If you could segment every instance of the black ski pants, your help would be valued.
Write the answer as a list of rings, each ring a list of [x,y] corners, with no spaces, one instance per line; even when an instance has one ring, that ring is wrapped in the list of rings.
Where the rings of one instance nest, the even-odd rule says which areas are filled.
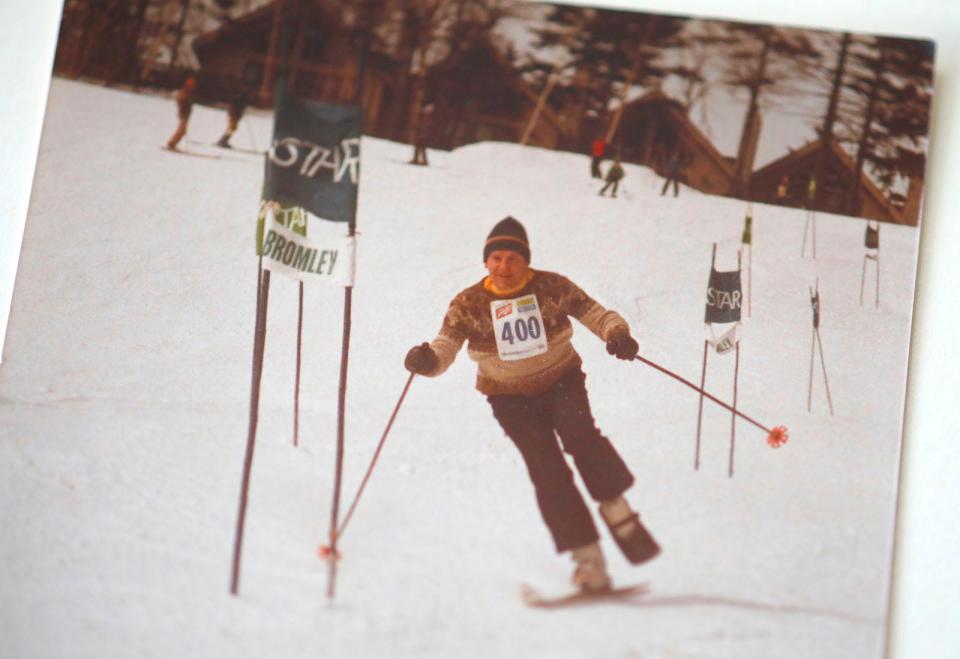
[[[594,178],[603,178],[602,173],[600,167],[602,161],[602,157],[597,156],[593,156],[591,160],[591,167],[590,165],[591,176]]]
[[[679,186],[677,177],[669,176],[671,177],[667,177],[662,188],[660,196],[664,196],[672,182],[673,188],[673,194],[675,197],[678,196],[678,190]]]
[[[410,164],[424,165],[428,165],[427,156],[427,150],[425,145],[421,143],[414,144],[414,154]]]
[[[591,497],[598,502],[615,498],[623,494],[634,482],[633,476],[612,444],[597,428],[591,413],[582,370],[578,366],[563,376],[546,392],[533,396],[511,395],[488,395],[495,418],[520,451],[533,484],[539,508],[559,553],[598,541],[599,537],[592,515],[574,481],[573,474],[564,456],[564,452],[570,455]]]
[[[601,190],[599,194],[604,197],[606,191],[612,187],[612,192],[611,196],[616,198],[619,182],[619,178],[614,180],[608,180],[604,186]]]

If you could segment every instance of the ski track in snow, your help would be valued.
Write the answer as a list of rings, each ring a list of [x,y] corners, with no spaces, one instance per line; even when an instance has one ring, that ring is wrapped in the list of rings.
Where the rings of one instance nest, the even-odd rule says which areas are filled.
[[[327,567],[315,555],[326,538],[332,489],[342,309],[341,289],[306,286],[300,449],[291,445],[297,284],[273,277],[259,427],[245,537],[240,598],[227,593],[247,419],[256,279],[253,233],[262,177],[262,159],[190,144],[221,159],[183,158],[157,148],[175,126],[174,102],[54,79],[0,379],[0,630],[0,657],[209,656],[466,657],[878,657],[883,650],[917,234],[911,227],[882,227],[881,309],[858,305],[864,221],[818,215],[818,259],[800,259],[804,211],[755,205],[752,310],[743,331],[738,407],[761,422],[790,427],[790,443],[774,451],[750,424],[737,422],[736,476],[726,478],[730,414],[705,401],[701,469],[692,471],[698,395],[640,363],[613,361],[593,335],[577,325],[574,342],[584,359],[595,417],[638,477],[630,497],[665,550],[659,559],[638,569],[629,566],[601,531],[616,582],[649,581],[652,593],[636,602],[545,612],[525,608],[518,593],[523,580],[554,593],[565,588],[572,565],[553,552],[522,463],[473,386],[475,368],[464,352],[441,379],[415,378],[362,501],[342,540],[336,600],[325,599]],[[703,346],[703,294],[714,240],[720,269],[736,267],[745,204],[682,189],[679,198],[659,196],[660,178],[628,164],[619,199],[600,198],[585,156],[490,142],[430,156],[431,167],[407,166],[411,147],[364,137],[341,519],[346,512],[407,376],[402,360],[408,347],[434,336],[451,296],[482,277],[482,243],[495,221],[510,213],[528,227],[534,267],[561,272],[629,320],[645,356],[698,382]],[[835,414],[829,417],[820,371],[814,373],[813,412],[806,412],[811,333],[808,288],[820,277],[821,331]],[[239,148],[263,150],[269,142],[271,116],[253,112],[233,140]],[[190,123],[190,140],[210,143],[224,127],[224,113],[198,106]],[[732,361],[712,354],[706,389],[727,401],[732,397]]]

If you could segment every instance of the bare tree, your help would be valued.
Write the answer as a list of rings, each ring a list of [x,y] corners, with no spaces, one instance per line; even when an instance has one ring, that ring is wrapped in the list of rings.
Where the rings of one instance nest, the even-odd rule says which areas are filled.
[[[725,76],[724,83],[733,88],[746,91],[748,95],[747,108],[744,119],[737,159],[738,167],[733,194],[738,197],[747,195],[760,119],[759,115],[761,98],[767,95],[787,95],[794,92],[792,85],[796,80],[808,77],[812,65],[820,60],[821,54],[813,45],[806,31],[780,28],[771,26],[734,23],[727,23],[725,27],[729,35],[724,60]]]

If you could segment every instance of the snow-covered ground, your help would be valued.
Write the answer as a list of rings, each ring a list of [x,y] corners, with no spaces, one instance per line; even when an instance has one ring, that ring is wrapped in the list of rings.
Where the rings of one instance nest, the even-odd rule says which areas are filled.
[[[649,581],[652,594],[637,601],[547,612],[525,608],[518,596],[521,581],[564,591],[572,565],[553,551],[521,460],[473,386],[474,367],[464,353],[441,379],[415,379],[370,485],[344,537],[336,600],[326,599],[326,567],[315,554],[326,537],[332,488],[343,293],[337,288],[306,287],[300,448],[291,443],[297,287],[273,277],[261,409],[239,599],[227,593],[247,419],[256,280],[253,232],[263,168],[260,156],[186,144],[217,159],[173,155],[158,149],[175,125],[173,102],[57,80],[52,88],[0,380],[0,657],[206,656],[455,657],[880,657],[885,633],[917,230],[883,226],[880,309],[858,305],[864,221],[819,215],[816,260],[800,258],[804,211],[755,206],[752,311],[743,328],[738,406],[763,423],[790,427],[790,443],[773,451],[756,428],[738,422],[735,478],[725,476],[731,414],[706,402],[701,470],[692,470],[698,396],[648,367],[613,360],[589,331],[576,329],[596,419],[638,477],[630,496],[665,551],[647,567],[630,567],[606,537],[604,544],[616,582]],[[721,268],[735,268],[745,205],[683,189],[678,198],[659,196],[659,178],[629,164],[619,199],[599,198],[585,157],[505,144],[478,144],[448,154],[432,152],[430,168],[409,167],[410,146],[364,138],[348,405],[344,505],[351,500],[407,375],[401,364],[408,346],[433,337],[450,297],[482,276],[481,243],[496,220],[511,213],[528,227],[534,267],[561,272],[630,321],[644,355],[694,381],[699,378],[703,341],[703,299],[713,241]],[[806,412],[811,333],[808,287],[820,278],[821,331],[835,414],[830,417],[819,371],[814,376],[813,414]],[[223,131],[223,112],[196,107],[188,138],[209,144]],[[263,149],[271,131],[270,116],[251,116],[234,136],[236,146]],[[725,399],[732,397],[732,358],[712,355],[706,388]]]

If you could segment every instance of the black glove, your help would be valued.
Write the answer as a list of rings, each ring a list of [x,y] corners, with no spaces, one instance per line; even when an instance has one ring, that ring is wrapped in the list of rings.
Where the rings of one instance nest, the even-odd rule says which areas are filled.
[[[638,353],[639,347],[637,341],[632,338],[629,333],[621,332],[610,337],[606,344],[607,352],[622,360],[633,360]]]
[[[405,368],[414,373],[422,375],[428,374],[438,366],[438,357],[428,343],[425,342],[420,345],[414,347],[409,350],[406,356],[404,363]]]

